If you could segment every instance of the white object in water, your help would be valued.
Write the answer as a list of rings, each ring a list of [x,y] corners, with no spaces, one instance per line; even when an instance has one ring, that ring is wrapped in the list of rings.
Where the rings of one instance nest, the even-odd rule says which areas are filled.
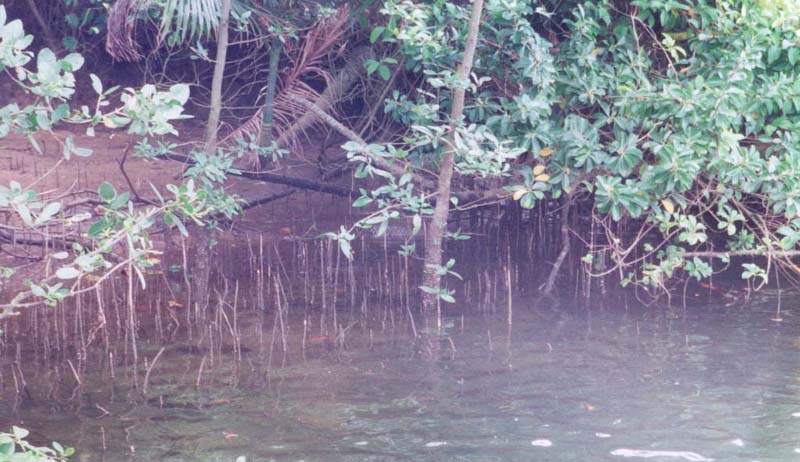
[[[447,442],[445,441],[433,441],[425,444],[425,447],[432,448],[440,447],[443,446],[447,445]]]
[[[597,432],[595,435],[598,438],[609,438],[613,435],[606,433]]]
[[[531,441],[531,446],[543,447],[550,447],[553,445],[552,441],[551,441],[547,439],[538,439]]]
[[[794,412],[796,413],[792,413],[792,417],[799,418],[800,418],[800,412]]]
[[[743,440],[739,438],[737,438],[735,439],[730,441],[730,443],[734,445],[739,447],[743,447],[745,444]]]
[[[676,451],[654,450],[642,450],[622,448],[611,451],[611,455],[626,457],[638,457],[642,458],[667,457],[686,460],[690,462],[713,462],[715,459],[708,458],[696,453],[688,451]]]
[[[367,446],[368,444],[368,442],[366,441],[360,441],[353,443],[357,446]]]

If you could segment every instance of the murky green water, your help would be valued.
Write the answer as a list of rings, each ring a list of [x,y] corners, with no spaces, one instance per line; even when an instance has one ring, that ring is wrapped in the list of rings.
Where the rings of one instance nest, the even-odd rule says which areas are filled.
[[[272,318],[244,317],[239,321],[252,327],[244,337],[241,363],[230,350],[215,358],[189,347],[167,346],[151,374],[147,396],[143,396],[139,371],[139,389],[131,388],[131,371],[117,365],[114,373],[98,359],[80,372],[83,386],[77,387],[69,366],[53,357],[49,368],[24,368],[30,395],[15,399],[10,363],[2,366],[4,394],[0,406],[0,425],[22,424],[36,436],[75,445],[80,461],[231,461],[242,455],[253,461],[578,461],[625,460],[627,456],[662,455],[648,460],[800,461],[800,297],[783,296],[782,322],[775,322],[776,294],[761,294],[751,302],[730,306],[690,307],[686,313],[661,308],[576,310],[567,314],[533,312],[523,301],[517,301],[510,344],[503,315],[494,320],[477,315],[448,316],[440,361],[421,361],[410,335],[352,328],[345,351],[327,348],[323,340],[309,339],[305,360],[295,350],[286,356],[275,352],[268,368]],[[144,346],[142,355],[152,358],[160,346]],[[298,329],[293,330],[291,341],[297,343]],[[204,369],[197,387],[201,361]]]

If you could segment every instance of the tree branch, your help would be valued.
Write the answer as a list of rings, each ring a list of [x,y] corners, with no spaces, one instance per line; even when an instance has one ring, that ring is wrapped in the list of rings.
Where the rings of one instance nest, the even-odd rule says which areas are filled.
[[[295,188],[315,191],[334,195],[342,197],[348,197],[357,196],[358,193],[348,188],[342,187],[337,185],[294,177],[264,172],[254,172],[242,171],[238,173],[229,173],[230,176],[235,176],[250,179],[267,183],[281,184]],[[195,162],[190,156],[176,153],[169,153],[159,157],[188,164],[194,164]]]

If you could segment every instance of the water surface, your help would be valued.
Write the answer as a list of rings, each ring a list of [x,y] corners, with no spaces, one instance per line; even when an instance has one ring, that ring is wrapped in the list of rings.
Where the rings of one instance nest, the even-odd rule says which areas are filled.
[[[304,360],[296,347],[285,356],[274,351],[270,364],[265,338],[274,324],[270,316],[241,317],[244,328],[242,361],[236,362],[237,352],[223,349],[212,365],[208,354],[191,347],[167,345],[151,374],[146,392],[131,387],[131,371],[118,366],[111,381],[110,370],[99,361],[82,371],[82,386],[77,386],[69,368],[23,362],[29,393],[15,397],[9,361],[3,366],[4,394],[0,406],[0,426],[25,425],[38,438],[53,439],[76,446],[79,461],[231,461],[242,455],[253,461],[581,461],[622,460],[638,451],[669,451],[660,460],[783,461],[800,459],[800,377],[798,296],[783,295],[781,321],[774,321],[777,295],[768,293],[730,306],[708,304],[681,309],[616,307],[544,310],[517,299],[510,341],[504,315],[457,314],[458,306],[445,318],[440,361],[424,361],[409,332],[392,332],[352,327],[345,350],[337,349],[322,339],[309,339]],[[152,359],[160,345],[143,345],[143,354]],[[296,345],[299,331],[295,328],[289,341]],[[205,363],[198,388],[198,370]]]

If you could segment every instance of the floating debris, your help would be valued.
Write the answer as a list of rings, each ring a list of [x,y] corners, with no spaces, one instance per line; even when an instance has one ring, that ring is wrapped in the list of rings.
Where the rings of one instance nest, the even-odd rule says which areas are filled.
[[[593,404],[588,402],[583,401],[579,403],[579,405],[580,409],[588,411],[593,412],[597,410],[597,406]]]
[[[800,418],[800,412],[795,412],[791,414],[791,416],[796,418]]]
[[[626,457],[638,457],[642,458],[665,457],[683,459],[692,462],[713,462],[715,459],[707,458],[694,452],[686,451],[676,451],[654,450],[642,450],[622,448],[611,451],[611,455]]]
[[[359,441],[354,443],[355,446],[367,446],[369,443],[366,441]]]
[[[606,433],[596,432],[595,435],[598,438],[609,438],[613,435]]]
[[[743,447],[745,444],[743,440],[739,438],[737,438],[735,439],[730,441],[730,444],[740,447]]]
[[[425,447],[430,448],[434,448],[448,445],[446,441],[433,441],[425,444]]]
[[[551,440],[545,439],[538,439],[531,441],[531,446],[543,447],[551,447],[553,444]]]

